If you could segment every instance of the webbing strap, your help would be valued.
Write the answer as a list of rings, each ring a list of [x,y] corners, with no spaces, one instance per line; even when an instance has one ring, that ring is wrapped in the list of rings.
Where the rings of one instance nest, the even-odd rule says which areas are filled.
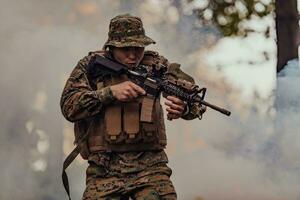
[[[68,195],[69,200],[71,200],[70,193],[68,177],[66,171],[66,170],[68,167],[74,160],[77,157],[81,150],[81,146],[80,144],[84,141],[85,141],[88,135],[88,130],[85,135],[81,138],[77,144],[77,145],[73,150],[66,158],[64,161],[63,165],[62,176],[62,180],[64,188]]]

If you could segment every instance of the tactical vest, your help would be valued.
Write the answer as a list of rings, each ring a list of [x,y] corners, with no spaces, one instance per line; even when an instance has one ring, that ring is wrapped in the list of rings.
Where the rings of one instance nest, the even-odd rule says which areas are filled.
[[[104,107],[100,113],[87,120],[75,123],[75,135],[76,141],[85,132],[89,135],[87,141],[81,144],[81,156],[85,159],[87,159],[90,153],[99,152],[122,152],[135,151],[158,150],[164,149],[166,145],[166,137],[163,112],[160,102],[160,98],[153,98],[145,96],[130,102],[116,102]],[[100,89],[104,87],[120,83],[127,80],[129,80],[124,75],[120,77],[111,77],[99,82],[95,83],[96,89]],[[150,52],[150,55],[145,52],[145,56],[141,64],[147,65],[150,69],[157,66],[160,62],[156,59],[154,52]]]

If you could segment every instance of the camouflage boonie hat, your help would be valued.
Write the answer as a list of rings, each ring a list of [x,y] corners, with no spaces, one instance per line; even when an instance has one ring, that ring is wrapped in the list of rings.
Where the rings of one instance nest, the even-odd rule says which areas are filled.
[[[119,15],[113,18],[110,22],[109,28],[108,39],[106,43],[104,45],[104,49],[109,46],[122,47],[144,47],[152,43],[155,44],[155,41],[145,35],[145,31],[141,20],[139,17],[133,16],[129,14],[122,14],[124,15]]]

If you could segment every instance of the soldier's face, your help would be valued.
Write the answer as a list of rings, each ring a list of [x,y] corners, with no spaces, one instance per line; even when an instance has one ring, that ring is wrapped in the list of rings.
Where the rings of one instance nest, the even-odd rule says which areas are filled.
[[[117,47],[113,47],[112,52],[115,59],[119,62],[129,67],[130,68],[134,67],[138,65],[142,59],[144,55],[144,48],[142,47],[123,47],[121,48]]]

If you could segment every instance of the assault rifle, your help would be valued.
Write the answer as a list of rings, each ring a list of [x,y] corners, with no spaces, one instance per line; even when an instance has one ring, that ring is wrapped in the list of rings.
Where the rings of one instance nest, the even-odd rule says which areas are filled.
[[[162,92],[166,95],[170,95],[175,96],[180,99],[190,104],[197,102],[200,104],[204,105],[222,113],[230,117],[231,112],[225,109],[204,101],[204,99],[206,92],[206,88],[202,88],[187,81],[179,79],[178,80],[167,78],[166,74],[165,67],[158,69],[153,69],[150,73],[146,66],[142,65],[137,66],[134,70],[130,70],[125,65],[101,56],[95,55],[90,62],[88,66],[88,70],[89,76],[93,77],[93,78],[101,76],[113,75],[118,76],[125,74],[128,76],[129,80],[138,85],[146,91],[147,95],[151,96],[156,97]]]

